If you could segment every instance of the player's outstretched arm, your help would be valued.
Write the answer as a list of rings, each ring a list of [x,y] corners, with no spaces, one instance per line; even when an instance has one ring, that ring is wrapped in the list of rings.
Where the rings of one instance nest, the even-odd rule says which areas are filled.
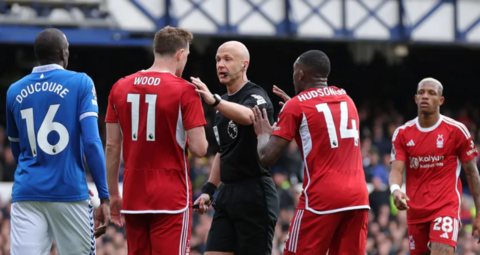
[[[202,194],[194,203],[194,210],[201,214],[205,213],[208,209],[208,207],[213,201],[213,196],[217,188],[220,184],[220,158],[221,154],[217,153],[214,160],[208,181],[202,188]]]
[[[472,194],[476,209],[476,212],[480,212],[480,178],[475,158],[463,163],[463,167],[466,174],[466,177],[470,192]],[[480,236],[480,213],[477,213],[477,215],[473,225],[472,232],[472,237],[477,232]],[[480,239],[479,242],[480,244]]]
[[[82,137],[87,163],[89,167],[101,201],[101,205],[97,209],[95,213],[95,237],[98,237],[104,234],[110,218],[109,211],[109,206],[110,202],[107,187],[106,178],[105,159],[103,155],[103,148],[98,129],[97,118],[92,116],[81,119],[81,123]]]
[[[120,161],[122,144],[122,134],[118,123],[106,123],[107,137],[106,148],[105,152],[107,173],[107,178],[109,193],[111,197],[111,204],[110,209],[111,217],[111,221],[115,224],[120,227],[122,226],[121,215],[120,213],[122,202],[118,189],[119,183],[118,184]]]
[[[189,139],[189,151],[196,157],[203,157],[207,153],[208,143],[207,139],[206,138],[204,126],[200,126],[187,130],[187,135]]]
[[[244,125],[252,125],[251,117],[253,114],[250,108],[236,103],[229,102],[225,100],[221,100],[219,104],[214,108],[223,114],[227,118],[239,124]],[[191,77],[192,83],[197,86],[196,92],[200,93],[205,102],[209,105],[213,105],[215,103],[215,99],[213,95],[209,90],[207,86],[198,78]]]
[[[252,111],[254,116],[252,119],[254,129],[257,135],[257,149],[258,155],[262,165],[267,167],[273,165],[279,158],[287,146],[289,145],[290,141],[280,137],[271,135],[275,128],[276,124],[275,122],[273,126],[271,126],[268,120],[268,116],[265,108],[260,111],[259,107],[255,106]]]
[[[406,195],[406,194],[401,191],[400,187],[402,186],[403,182],[403,174],[405,167],[405,162],[401,160],[394,160],[392,164],[392,168],[389,177],[390,188],[392,195],[394,199],[394,203],[398,210],[405,210],[409,209],[408,205],[407,204],[404,200],[404,199],[408,201],[409,199]]]

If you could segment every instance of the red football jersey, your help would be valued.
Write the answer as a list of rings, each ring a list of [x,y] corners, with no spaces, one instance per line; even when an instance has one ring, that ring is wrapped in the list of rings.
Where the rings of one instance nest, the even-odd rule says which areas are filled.
[[[468,130],[463,124],[445,116],[441,115],[439,121],[433,126],[429,128],[422,128],[419,124],[417,118],[408,122],[396,130],[392,138],[392,145],[391,161],[400,160],[406,163],[406,193],[410,200],[407,205],[411,208],[407,211],[407,224],[415,224],[430,221],[438,217],[450,217],[460,220],[460,210],[462,190],[462,185],[459,177],[462,163],[473,159],[478,153]]]
[[[359,117],[354,103],[344,90],[331,86],[325,88],[314,88],[304,91],[287,102],[280,112],[277,126],[272,135],[278,136],[290,141],[294,138],[300,148],[304,162],[304,175],[303,189],[297,209],[305,209],[318,214],[324,214],[357,209],[369,209],[368,191],[362,164],[359,137]]]
[[[177,213],[187,209],[192,202],[191,188],[189,174],[187,130],[206,124],[201,99],[194,85],[168,72],[151,72],[141,71],[119,80],[110,91],[106,122],[119,123],[123,134],[123,157],[125,165],[123,187],[123,213]]]

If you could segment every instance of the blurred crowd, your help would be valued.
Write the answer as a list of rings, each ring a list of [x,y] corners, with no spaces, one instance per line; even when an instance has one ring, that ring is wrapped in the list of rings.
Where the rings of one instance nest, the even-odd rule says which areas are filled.
[[[410,243],[408,238],[405,212],[400,212],[393,206],[388,186],[388,177],[390,169],[390,163],[391,137],[396,128],[415,116],[415,112],[400,114],[393,106],[377,107],[373,108],[366,104],[358,107],[361,124],[361,148],[366,179],[370,186],[370,201],[371,207],[367,251],[367,255],[407,255]],[[280,201],[280,214],[275,233],[273,255],[279,255],[283,253],[284,243],[295,208],[302,190],[303,174],[303,162],[298,148],[295,143],[291,143],[276,165],[271,168],[273,180],[277,188]],[[479,236],[471,237],[471,224],[475,214],[474,204],[469,192],[463,170],[461,176],[464,191],[461,215],[462,227],[459,233],[458,244],[456,255],[467,255],[480,254],[480,247],[477,243]],[[200,195],[201,188],[208,178],[216,149],[216,143],[212,130],[212,118],[207,118],[207,135],[210,145],[208,156],[201,158],[190,158],[190,173],[194,200]],[[97,240],[97,255],[127,255],[127,248],[125,230],[111,225],[104,236]],[[193,214],[193,221],[191,243],[191,255],[203,254],[207,236],[214,211],[210,206],[209,212],[203,215]],[[478,109],[472,108],[465,108],[455,111],[442,108],[442,113],[463,123],[468,127],[475,142],[479,147],[480,139],[480,123]],[[8,145],[4,128],[0,125],[0,181],[12,182],[16,165]],[[0,219],[0,255],[9,254],[9,225],[10,203],[1,204]],[[99,116],[99,123],[102,139],[105,139],[103,116]],[[205,108],[207,116],[214,116],[210,109]],[[57,254],[53,246],[51,254]],[[120,180],[123,179],[121,168]]]

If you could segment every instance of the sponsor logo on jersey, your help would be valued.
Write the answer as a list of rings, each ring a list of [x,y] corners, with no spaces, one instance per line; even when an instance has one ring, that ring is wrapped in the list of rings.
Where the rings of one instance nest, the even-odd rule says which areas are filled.
[[[466,155],[467,154],[469,156],[474,153],[478,151],[477,150],[473,141],[470,141],[470,144],[471,150],[467,151]]]
[[[415,250],[415,242],[413,238],[413,236],[409,236],[409,245],[411,250]]]
[[[250,96],[254,97],[257,101],[257,105],[266,104],[266,103],[265,99],[261,96],[259,95],[253,94]]]
[[[439,134],[437,140],[437,148],[443,148],[444,141],[443,134]]]
[[[410,140],[407,144],[407,146],[415,146],[415,144],[413,140]]]
[[[409,157],[410,161],[410,168],[416,169],[420,167],[421,168],[429,168],[437,166],[443,166],[444,155],[438,156],[433,156],[429,155],[429,156]]]
[[[231,120],[230,121],[228,124],[227,133],[228,131],[229,136],[233,139],[235,139],[237,137],[238,133],[238,129],[236,124]]]

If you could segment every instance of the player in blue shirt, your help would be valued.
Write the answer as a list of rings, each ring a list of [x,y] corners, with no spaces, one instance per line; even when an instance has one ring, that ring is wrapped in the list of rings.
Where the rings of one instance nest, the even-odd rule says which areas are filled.
[[[95,238],[104,233],[109,220],[109,196],[107,188],[104,152],[97,125],[98,107],[94,83],[88,75],[66,70],[69,54],[67,38],[59,29],[47,29],[38,34],[35,41],[35,53],[41,66],[35,67],[31,73],[15,83],[8,89],[6,101],[7,131],[13,154],[18,164],[15,174],[12,196],[11,223],[11,255],[47,255],[50,251],[53,239],[55,239],[58,252],[63,255],[74,255],[95,254]],[[95,213],[95,225],[93,219],[93,207],[90,201],[84,166],[84,152],[102,203]]]

